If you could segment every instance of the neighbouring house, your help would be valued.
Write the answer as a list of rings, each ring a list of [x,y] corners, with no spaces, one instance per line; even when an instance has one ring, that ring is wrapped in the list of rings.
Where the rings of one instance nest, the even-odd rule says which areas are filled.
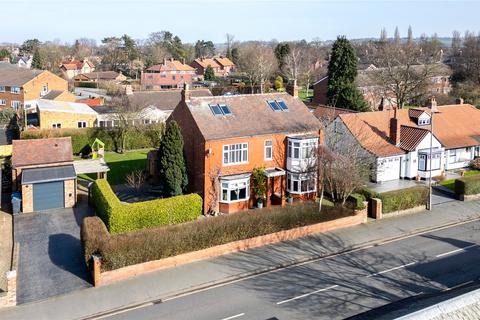
[[[46,95],[53,90],[57,90],[64,91],[68,90],[68,82],[48,71],[34,70],[15,67],[17,68],[12,68],[0,69],[0,108],[11,108],[18,111],[19,109],[23,108],[27,109],[35,107],[37,100]]]
[[[80,74],[87,74],[92,72],[95,71],[95,65],[87,59],[78,60],[74,59],[69,59],[71,60],[66,60],[61,62],[59,66],[60,69],[64,74],[67,79],[72,79],[76,76]]]
[[[79,82],[105,82],[120,83],[126,80],[128,78],[121,73],[120,73],[113,71],[101,71],[97,72],[84,73],[77,75],[74,77],[74,81]]]
[[[134,108],[133,109],[139,110],[137,113],[129,116],[129,117],[134,125],[161,123],[166,121],[175,108],[181,101],[181,90],[164,90],[162,91],[141,91],[129,92],[127,95],[129,101]],[[115,112],[115,108],[110,106],[105,106],[101,107],[94,107],[94,110],[98,112],[97,123],[97,127],[114,127],[118,125],[119,115]],[[192,96],[197,97],[208,96],[212,96],[211,92],[207,89],[196,89],[190,91]]]
[[[319,142],[319,122],[298,97],[283,93],[202,97],[192,97],[187,84],[182,92],[182,100],[166,122],[176,120],[180,127],[183,137],[187,170],[189,178],[189,192],[194,192],[203,196],[205,213],[212,211],[217,212],[230,213],[250,208],[257,202],[252,191],[252,173],[255,168],[265,167],[266,182],[266,207],[274,204],[283,205],[285,201],[286,192],[303,199],[314,197],[316,190],[316,170],[312,164],[315,158],[314,150]]]
[[[198,58],[193,61],[190,65],[196,70],[196,74],[200,76],[204,76],[206,69],[210,66],[213,70],[216,77],[223,77],[227,76],[234,71],[235,66],[231,60],[227,58],[221,57],[215,57],[213,58]]]
[[[60,138],[39,139],[23,140],[14,140],[12,148],[12,187],[13,191],[20,191],[22,196],[22,209],[23,213],[58,208],[68,208],[73,207],[76,203],[77,196],[76,187],[76,175],[73,163],[72,143],[70,137],[64,137]]]
[[[181,61],[170,59],[171,60],[164,59],[164,63],[152,66],[141,72],[141,85],[143,89],[148,90],[168,89],[175,88],[182,88],[184,84],[191,85],[193,78],[195,75],[195,69]]]
[[[376,73],[380,72],[384,69],[371,65],[363,70],[358,70],[356,81],[359,90],[362,94],[365,100],[373,111],[380,110],[390,109],[396,106],[395,104],[396,98],[392,95],[386,96],[382,93],[383,89],[376,83]],[[452,87],[450,80],[451,68],[444,64],[438,64],[438,67],[436,64],[436,76],[432,76],[429,80],[429,84],[426,90],[425,94],[430,95],[448,94],[451,91]],[[326,105],[328,101],[327,93],[328,83],[328,76],[324,76],[313,84],[314,90],[314,102],[324,105]],[[412,66],[420,72],[424,66],[422,65]]]
[[[97,112],[86,104],[82,103],[59,101],[41,99],[37,101],[36,107],[36,111],[38,119],[38,127],[41,129],[46,129],[75,128],[79,128],[94,127],[97,119]]]
[[[49,93],[42,97],[42,99],[47,100],[60,101],[71,102],[75,102],[77,98],[76,97],[75,95],[68,91],[62,90],[51,90]]]
[[[322,124],[327,124],[333,121],[338,115],[346,113],[352,113],[356,112],[348,109],[332,107],[331,106],[319,105],[313,110],[313,114],[320,120]]]
[[[23,56],[18,56],[14,58],[12,62],[13,62],[14,65],[20,68],[23,68],[30,69],[32,64],[33,58],[33,56],[31,55],[21,55]]]
[[[436,100],[432,99],[428,108],[395,109],[376,112],[352,113],[341,114],[326,128],[325,139],[338,139],[338,135],[343,135],[359,144],[372,159],[374,166],[371,179],[376,182],[381,182],[403,178],[408,179],[425,179],[430,177],[430,169],[432,177],[443,175],[445,171],[468,167],[471,160],[480,155],[480,110],[471,105],[461,103],[454,105],[436,106]],[[433,137],[430,133],[433,115]]]

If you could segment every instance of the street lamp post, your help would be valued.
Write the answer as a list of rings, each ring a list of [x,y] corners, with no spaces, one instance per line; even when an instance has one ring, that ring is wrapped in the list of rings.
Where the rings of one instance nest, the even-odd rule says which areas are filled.
[[[428,205],[427,209],[432,211],[432,170],[433,150],[433,119],[434,111],[433,106],[431,110],[430,123],[430,147],[429,158],[429,162],[427,162],[427,167],[429,163],[429,194]]]

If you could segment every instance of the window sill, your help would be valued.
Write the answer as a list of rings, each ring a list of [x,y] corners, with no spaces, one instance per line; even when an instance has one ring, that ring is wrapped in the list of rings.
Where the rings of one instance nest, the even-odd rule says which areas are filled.
[[[240,165],[249,164],[249,162],[239,162],[239,163],[223,164],[221,165],[224,167],[233,166]]]
[[[316,190],[301,192],[298,192],[292,191],[287,190],[288,193],[293,194],[301,195],[305,194],[312,193],[316,192]]]
[[[242,200],[238,200],[228,201],[220,200],[219,203],[227,204],[231,204],[241,202],[245,202],[250,200],[248,199],[240,199]]]

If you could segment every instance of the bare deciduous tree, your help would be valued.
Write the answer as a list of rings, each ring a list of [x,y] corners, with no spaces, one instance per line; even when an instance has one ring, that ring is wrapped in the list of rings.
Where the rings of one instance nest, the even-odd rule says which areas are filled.
[[[219,179],[221,175],[221,168],[219,167],[216,167],[212,168],[209,174],[209,180],[211,185],[209,193],[209,209],[208,213],[212,215],[217,215],[218,213],[218,206],[219,194],[220,190],[219,185],[220,184]]]
[[[274,70],[275,60],[275,56],[272,48],[260,43],[251,43],[241,48],[239,66],[249,79],[252,93],[254,93],[254,85],[260,85],[260,90],[262,94],[264,91],[264,82],[269,79]]]

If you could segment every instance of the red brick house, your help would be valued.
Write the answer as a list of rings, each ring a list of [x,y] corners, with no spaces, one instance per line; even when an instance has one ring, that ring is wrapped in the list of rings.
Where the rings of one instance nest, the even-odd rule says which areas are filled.
[[[190,65],[196,70],[196,74],[200,76],[204,76],[204,74],[209,65],[213,70],[216,77],[224,77],[228,75],[234,71],[235,66],[231,60],[227,58],[221,57],[216,57],[212,58],[198,58],[193,61]]]
[[[195,69],[181,61],[171,59],[169,60],[165,59],[163,64],[153,65],[141,73],[141,85],[144,90],[155,90],[162,89],[181,88],[185,84],[191,85],[193,78],[195,75]]]
[[[266,207],[275,204],[281,205],[285,203],[285,192],[300,198],[314,197],[316,190],[316,173],[309,166],[313,160],[313,150],[319,143],[319,122],[298,97],[283,93],[277,93],[229,96],[191,97],[187,85],[182,99],[167,121],[175,120],[181,129],[184,140],[184,146],[189,182],[189,191],[200,194],[204,200],[204,212],[217,212],[230,213],[248,209],[257,203],[252,191],[251,173],[255,168],[264,167],[267,180]]]
[[[95,65],[90,61],[86,59],[79,60],[73,59],[69,59],[71,60],[66,60],[61,62],[59,66],[60,69],[64,74],[67,79],[71,79],[80,74],[89,73],[95,71]]]

